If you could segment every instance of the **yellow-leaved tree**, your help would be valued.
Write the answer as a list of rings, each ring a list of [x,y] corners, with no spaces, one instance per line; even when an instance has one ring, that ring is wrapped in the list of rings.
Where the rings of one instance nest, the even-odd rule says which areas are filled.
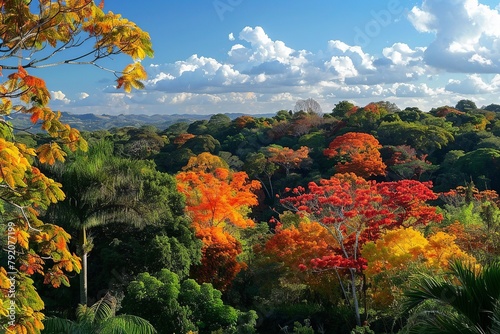
[[[4,79],[0,84],[0,225],[1,229],[0,274],[0,326],[2,332],[17,333],[41,333],[44,303],[35,290],[31,276],[35,274],[43,275],[45,283],[57,287],[69,284],[67,272],[80,272],[81,265],[79,257],[69,251],[67,244],[70,237],[61,227],[43,222],[38,218],[39,212],[50,204],[65,199],[60,184],[47,177],[37,168],[36,164],[52,164],[65,158],[63,147],[86,150],[87,145],[78,131],[60,121],[61,113],[52,110],[49,105],[51,97],[44,80],[29,73],[33,69],[40,69],[63,64],[88,64],[102,68],[100,60],[113,55],[126,54],[134,61],[122,71],[113,71],[117,78],[117,87],[129,92],[133,88],[142,88],[146,73],[140,62],[144,57],[153,55],[150,37],[135,24],[117,14],[103,12],[103,2],[97,4],[89,0],[52,1],[48,0],[1,0],[0,5],[0,70]],[[38,147],[30,147],[17,140],[18,132],[7,119],[15,114],[28,114],[32,122],[41,124],[41,128],[50,135],[51,141]]]
[[[361,251],[368,261],[368,266],[364,273],[371,286],[370,292],[372,299],[373,307],[380,309],[391,307],[400,306],[404,291],[411,282],[407,279],[416,272],[427,272],[432,275],[444,274],[452,263],[457,260],[473,265],[477,263],[476,259],[462,250],[455,242],[456,236],[440,231],[426,236],[420,231],[412,227],[401,227],[394,230],[385,232],[380,239],[366,243]]]

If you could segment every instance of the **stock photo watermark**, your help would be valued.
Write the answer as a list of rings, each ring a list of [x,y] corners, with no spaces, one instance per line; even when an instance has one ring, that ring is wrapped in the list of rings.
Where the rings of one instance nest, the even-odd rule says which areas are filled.
[[[10,222],[7,225],[7,270],[7,277],[10,284],[9,285],[7,297],[9,301],[9,305],[7,308],[8,314],[5,316],[8,318],[6,332],[9,333],[13,332],[12,328],[16,325],[16,304],[15,300],[16,296],[16,275],[17,273],[15,265],[16,261],[16,238],[15,234],[14,223]]]
[[[372,20],[368,21],[361,29],[358,25],[354,29],[355,34],[354,39],[354,44],[363,47],[367,46],[371,41],[374,37],[375,38],[380,35],[382,29],[388,26],[393,23],[394,19],[398,17],[405,11],[405,7],[402,5],[400,0],[389,0],[386,8],[378,11],[373,10],[370,12]]]
[[[223,21],[224,17],[227,12],[231,12],[238,6],[245,1],[243,0],[214,0],[212,4],[220,20]]]

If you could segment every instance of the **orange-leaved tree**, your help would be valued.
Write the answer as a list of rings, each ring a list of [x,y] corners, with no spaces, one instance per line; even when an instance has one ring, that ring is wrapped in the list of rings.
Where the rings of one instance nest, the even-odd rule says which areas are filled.
[[[192,266],[191,273],[196,279],[202,282],[208,282],[213,284],[215,288],[223,291],[227,289],[233,280],[240,271],[246,267],[245,263],[238,261],[238,257],[242,252],[242,246],[239,240],[229,233],[218,227],[209,227],[197,230],[196,235],[203,242],[201,264]]]
[[[308,158],[309,148],[305,146],[300,147],[297,151],[287,147],[282,147],[278,145],[271,145],[265,149],[265,153],[267,156],[269,161],[278,165],[284,168],[287,176],[289,175],[291,169],[299,168],[301,163]]]
[[[81,266],[79,258],[66,247],[70,236],[60,227],[42,222],[38,217],[39,211],[45,209],[50,204],[65,199],[60,184],[45,176],[34,164],[50,164],[64,160],[64,145],[72,150],[86,149],[86,144],[78,131],[61,122],[61,113],[53,111],[49,106],[51,97],[43,79],[29,74],[30,69],[40,69],[63,64],[89,64],[100,67],[100,59],[119,54],[125,54],[137,61],[153,54],[150,37],[133,23],[116,14],[103,12],[102,7],[89,0],[59,1],[30,1],[6,0],[0,2],[0,40],[1,48],[0,67],[6,78],[0,85],[0,222],[2,229],[0,275],[0,327],[10,333],[41,333],[44,304],[35,289],[30,276],[36,273],[44,276],[44,282],[55,287],[69,284],[66,272],[79,272]],[[7,119],[15,114],[27,114],[32,122],[41,124],[41,128],[49,134],[53,140],[36,148],[29,147],[17,140],[17,131]],[[145,79],[146,74],[140,62],[134,61],[121,72],[113,71],[117,76],[117,86],[129,91],[143,86],[140,80]]]
[[[424,225],[430,222],[438,222],[443,218],[436,212],[436,208],[428,205],[426,201],[438,198],[430,188],[430,184],[411,180],[404,180],[396,182],[380,182],[368,181],[352,173],[347,174],[337,174],[328,179],[323,179],[318,183],[310,182],[307,189],[300,187],[291,190],[291,196],[282,199],[281,203],[290,210],[322,225],[336,241],[331,253],[320,258],[311,259],[309,263],[304,263],[303,268],[311,267],[316,270],[338,270],[348,274],[351,288],[350,295],[352,299],[358,325],[361,325],[358,300],[356,288],[358,285],[356,281],[357,275],[365,269],[367,264],[366,259],[362,256],[361,249],[366,242],[377,240],[384,231],[404,226]],[[347,299],[348,291],[343,289]]]
[[[185,144],[187,141],[196,137],[194,134],[186,133],[181,133],[174,139],[173,143],[179,146],[179,147]]]
[[[257,197],[253,191],[260,189],[260,184],[257,180],[249,181],[246,172],[233,172],[224,168],[217,168],[213,173],[188,171],[177,173],[178,190],[186,196],[186,208],[189,215],[193,222],[195,228],[220,227],[228,229],[232,226],[240,227],[244,228],[254,226],[253,220],[247,217],[250,207],[258,204]]]
[[[330,254],[338,248],[337,241],[326,229],[316,222],[307,222],[302,219],[298,224],[285,227],[279,222],[276,227],[274,235],[267,241],[264,247],[265,252],[270,254],[280,262],[283,262],[286,266],[296,270],[300,270],[304,264],[315,258],[319,258]]]
[[[251,207],[259,204],[254,191],[260,189],[260,183],[256,181],[250,181],[246,172],[234,172],[224,168],[212,168],[205,164],[202,170],[198,170],[197,164],[191,166],[197,171],[187,170],[177,174],[178,190],[186,196],[186,210],[192,221],[197,235],[204,243],[202,250],[202,262],[201,266],[193,268],[193,272],[197,274],[197,278],[203,282],[210,282],[217,288],[222,289],[227,288],[243,265],[238,263],[237,257],[242,251],[241,243],[235,238],[237,234],[237,228],[245,228],[254,226],[254,221],[248,217]],[[204,160],[216,162],[218,160],[213,158]],[[203,170],[212,170],[212,172],[207,172]]]
[[[324,155],[337,161],[335,167],[336,172],[341,173],[353,173],[364,178],[368,178],[372,176],[385,175],[386,166],[383,162],[379,150],[382,147],[376,138],[370,134],[364,133],[350,132],[337,137],[330,143],[328,148],[323,151]]]
[[[305,283],[311,291],[319,294],[323,297],[331,296],[333,301],[340,296],[336,295],[339,291],[338,286],[332,287],[338,280],[334,271],[324,273],[318,276],[316,272],[303,270],[304,263],[308,263],[312,258],[320,258],[331,254],[338,246],[334,237],[322,226],[318,223],[309,221],[304,217],[299,217],[299,220],[292,212],[286,212],[280,216],[275,228],[274,233],[265,243],[262,247],[257,247],[256,251],[261,254],[274,263],[282,264],[282,268],[281,272],[287,281]],[[285,281],[280,280],[280,283]]]

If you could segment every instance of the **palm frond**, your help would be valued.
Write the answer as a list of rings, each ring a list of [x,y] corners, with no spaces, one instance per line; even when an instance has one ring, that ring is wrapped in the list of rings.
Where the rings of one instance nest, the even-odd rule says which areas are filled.
[[[47,318],[44,322],[45,329],[42,333],[53,334],[146,334],[157,334],[156,329],[146,320],[137,316],[131,315],[123,315],[115,316],[116,306],[116,299],[107,293],[104,297],[90,307],[82,305],[79,305],[77,309],[77,323],[67,319],[55,318]]]
[[[47,318],[43,321],[44,327],[43,333],[52,334],[61,334],[72,333],[73,328],[75,324],[71,321],[67,319],[48,317],[50,318]]]
[[[405,312],[409,312],[410,310],[414,309],[423,303],[429,300],[434,300],[439,303],[448,304],[450,300],[456,299],[460,293],[454,285],[442,278],[435,277],[425,274],[423,274],[415,280],[414,286],[415,287],[405,293],[406,299],[403,305]]]
[[[434,311],[427,311],[419,314],[417,320],[411,325],[408,333],[411,334],[484,334],[486,333],[476,326],[467,323],[466,319],[459,315],[448,312]]]
[[[500,265],[496,263],[486,266],[480,270],[474,265],[455,262],[450,265],[450,271],[447,278],[421,275],[415,283],[415,287],[404,293],[407,298],[403,305],[405,312],[416,314],[419,320],[411,330],[412,333],[474,333],[478,334],[487,333],[495,333],[499,331],[491,331],[492,326],[496,324],[500,329],[500,311],[496,310],[499,302],[500,292]],[[430,300],[438,304],[433,306],[429,304]],[[433,311],[426,310],[427,305],[431,307]],[[498,312],[496,321],[494,312]],[[426,315],[421,317],[421,313]]]
[[[106,294],[106,295],[90,307],[93,312],[95,316],[95,323],[102,323],[110,318],[114,317],[116,309],[116,299],[112,296],[110,294]]]
[[[480,271],[470,265],[466,266],[458,261],[451,266],[456,277],[460,282],[464,297],[460,303],[449,303],[456,309],[461,312],[474,322],[480,324],[484,327],[489,327],[491,324],[491,315],[500,296],[500,265],[497,263],[493,263],[486,266]]]
[[[76,334],[84,334],[91,333],[91,324],[76,323],[70,320],[60,318],[50,317],[43,320],[44,328],[42,332],[44,334],[69,334],[67,333]]]
[[[77,307],[76,311],[76,315],[78,323],[83,323],[91,325],[94,323],[95,318],[95,314],[88,306],[79,304]]]
[[[494,299],[490,301],[492,305],[496,304],[496,300],[500,299],[500,262],[494,262],[485,267],[482,272],[482,280],[484,281],[484,285],[486,288],[486,293]]]
[[[497,301],[493,310],[491,317],[492,322],[491,333],[500,333],[500,300],[497,300]]]
[[[130,315],[120,315],[108,319],[101,324],[99,332],[101,334],[156,334],[157,332],[155,328],[146,320],[142,318],[136,316]]]
[[[95,227],[116,223],[127,223],[132,225],[136,227],[143,227],[145,223],[143,213],[136,211],[134,207],[123,205],[114,204],[107,207],[101,208],[97,211],[88,216],[84,223],[84,226],[89,229]]]

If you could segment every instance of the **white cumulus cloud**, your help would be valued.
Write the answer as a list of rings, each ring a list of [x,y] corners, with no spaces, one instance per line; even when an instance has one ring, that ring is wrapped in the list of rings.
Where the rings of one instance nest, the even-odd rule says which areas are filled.
[[[461,80],[455,79],[451,79],[448,83],[445,88],[449,91],[457,93],[466,94],[480,94],[493,92],[496,88],[490,84],[485,82],[478,74],[473,74],[471,75],[467,75],[466,79]]]
[[[82,100],[83,100],[89,97],[90,96],[89,94],[85,92],[81,92],[79,95],[79,99]]]
[[[421,6],[414,6],[407,16],[417,31],[435,33],[435,39],[426,49],[424,58],[426,63],[432,66],[452,72],[467,73],[500,73],[500,15],[499,10],[480,3],[476,0],[424,0]]]
[[[405,43],[394,43],[391,47],[387,47],[382,50],[383,55],[387,58],[391,60],[393,64],[397,65],[401,65],[405,66],[414,63],[418,63],[422,61],[425,48],[423,47],[419,47],[413,50]]]
[[[62,91],[58,90],[60,91],[51,91],[51,95],[53,99],[53,100],[58,101],[62,103],[67,104],[71,102]]]

